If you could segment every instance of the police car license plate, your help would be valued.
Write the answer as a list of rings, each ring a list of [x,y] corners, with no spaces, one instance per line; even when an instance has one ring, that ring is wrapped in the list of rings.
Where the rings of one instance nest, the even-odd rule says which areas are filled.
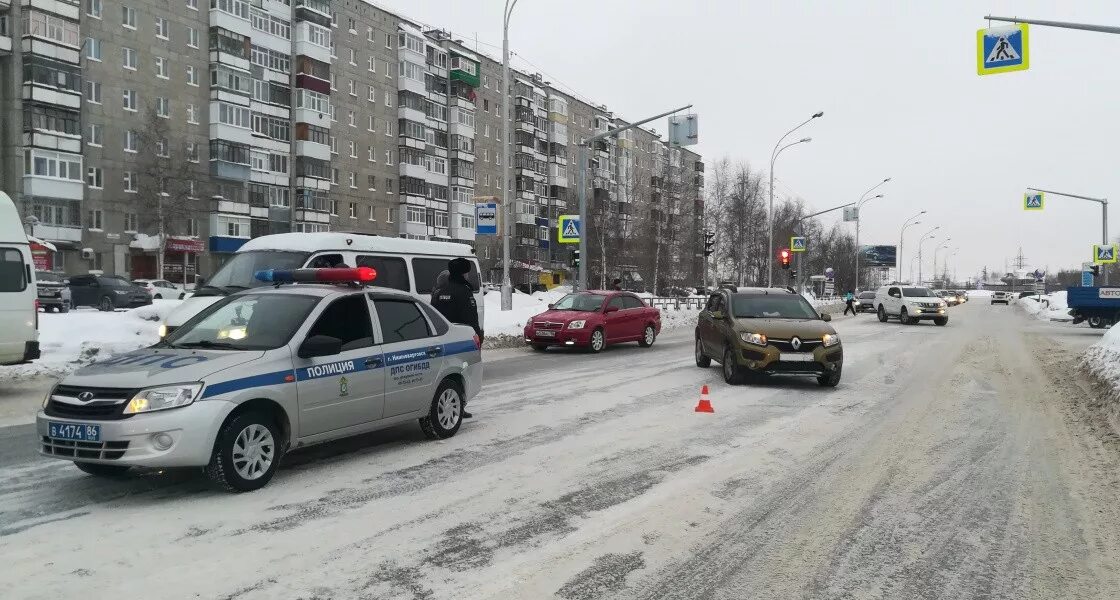
[[[91,441],[95,442],[100,441],[100,425],[85,424],[77,423],[66,423],[48,422],[49,437],[68,440],[83,441]]]
[[[784,362],[813,362],[815,359],[812,354],[805,354],[783,353],[780,356],[780,360]]]
[[[551,330],[536,330],[536,337],[555,337],[556,332]]]

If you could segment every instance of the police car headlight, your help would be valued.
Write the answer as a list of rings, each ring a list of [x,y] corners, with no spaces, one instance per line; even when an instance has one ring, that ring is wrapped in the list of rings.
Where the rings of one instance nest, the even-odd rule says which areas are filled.
[[[202,388],[202,383],[191,383],[157,387],[142,390],[132,397],[125,409],[123,414],[135,414],[170,409],[189,405],[197,398]]]
[[[823,343],[823,347],[830,347],[836,345],[840,343],[840,337],[836,334],[825,334],[822,339]]]
[[[740,334],[740,338],[747,343],[760,346],[767,346],[767,340],[766,336],[758,333],[742,332]]]
[[[586,324],[586,320],[574,320],[568,323],[568,329],[580,329],[584,328]]]

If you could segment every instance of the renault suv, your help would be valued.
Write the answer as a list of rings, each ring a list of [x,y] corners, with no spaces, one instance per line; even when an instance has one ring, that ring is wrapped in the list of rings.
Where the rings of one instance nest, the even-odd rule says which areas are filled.
[[[737,289],[721,289],[711,295],[699,317],[695,335],[695,359],[698,367],[708,368],[713,359],[720,363],[725,382],[734,384],[768,375],[805,375],[815,377],[821,386],[834,387],[840,382],[843,362],[843,351],[839,337],[829,323],[831,315],[819,313],[801,296],[787,289],[775,288],[741,288]]]

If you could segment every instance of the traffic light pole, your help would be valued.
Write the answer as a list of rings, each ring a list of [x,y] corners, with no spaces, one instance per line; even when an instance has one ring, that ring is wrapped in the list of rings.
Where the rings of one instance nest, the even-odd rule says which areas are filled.
[[[589,236],[590,224],[588,219],[587,200],[587,187],[588,149],[592,143],[630,129],[638,127],[647,123],[691,108],[692,104],[659,114],[626,126],[609,130],[591,137],[579,144],[578,149],[579,171],[579,202],[580,230],[579,249],[581,257],[579,268],[578,277],[574,287],[575,291],[588,289],[587,256],[587,241]],[[607,265],[603,265],[604,270]]]
[[[1053,195],[1096,202],[1101,205],[1102,213],[1102,245],[1109,245],[1108,230],[1108,200],[1105,198],[1098,198],[1090,197],[1028,187],[1027,190],[1042,192]],[[1102,285],[1108,285],[1108,269],[1102,266],[1101,273]]]

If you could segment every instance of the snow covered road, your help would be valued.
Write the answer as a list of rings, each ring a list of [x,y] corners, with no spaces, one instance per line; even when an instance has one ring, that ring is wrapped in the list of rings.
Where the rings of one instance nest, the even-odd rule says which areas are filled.
[[[82,597],[478,599],[719,598],[1117,598],[1120,589],[1120,443],[1081,401],[1090,394],[1073,367],[1090,331],[1036,321],[1016,311],[974,301],[952,309],[950,326],[880,324],[870,315],[835,320],[845,346],[844,380],[836,390],[820,389],[813,380],[777,380],[761,385],[727,388],[717,370],[694,367],[690,329],[669,331],[649,350],[626,344],[597,355],[507,350],[486,352],[486,385],[458,436],[428,443],[414,425],[293,453],[268,488],[236,496],[213,491],[191,472],[147,473],[121,481],[94,480],[67,463],[34,456],[34,431],[27,426],[0,428],[0,584],[6,598],[57,598],[80,589]],[[715,414],[692,413],[701,384],[709,384]]]

